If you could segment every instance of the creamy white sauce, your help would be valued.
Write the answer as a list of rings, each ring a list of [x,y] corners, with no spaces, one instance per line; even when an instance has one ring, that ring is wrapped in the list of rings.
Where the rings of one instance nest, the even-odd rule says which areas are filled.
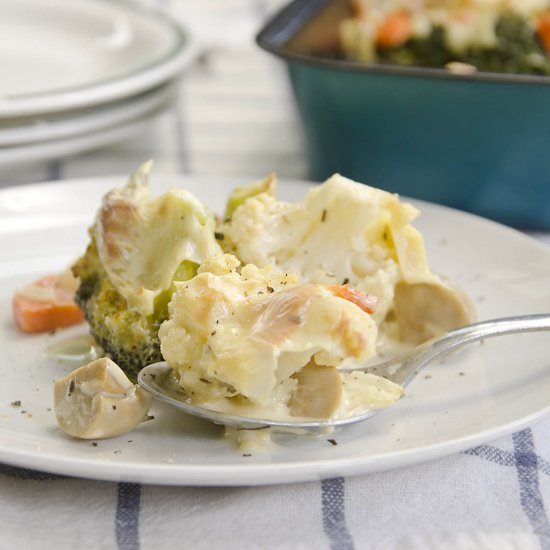
[[[225,436],[234,442],[238,447],[239,451],[245,455],[264,454],[276,448],[276,444],[272,440],[271,428],[264,428],[255,430],[226,427],[225,430]]]
[[[103,351],[95,342],[91,335],[85,334],[72,337],[52,344],[47,347],[44,354],[50,359],[63,363],[86,364],[102,356]]]

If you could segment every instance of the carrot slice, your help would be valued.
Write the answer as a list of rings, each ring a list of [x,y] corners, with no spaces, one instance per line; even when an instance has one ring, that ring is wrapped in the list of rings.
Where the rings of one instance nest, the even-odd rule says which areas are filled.
[[[380,25],[377,30],[376,43],[378,46],[388,48],[400,46],[409,40],[412,35],[412,23],[410,14],[405,10],[397,10],[389,14]]]
[[[34,282],[15,293],[12,299],[12,307],[13,315],[16,325],[24,332],[31,333],[44,332],[84,322],[83,312],[74,301],[74,295],[66,289],[56,286],[58,279],[57,275],[48,275]]]
[[[539,17],[538,24],[538,34],[544,48],[546,52],[550,53],[550,12],[545,12]]]
[[[329,291],[336,296],[344,299],[358,306],[366,313],[371,314],[375,312],[378,301],[376,297],[367,294],[359,290],[351,288],[347,285],[333,285],[328,287]]]

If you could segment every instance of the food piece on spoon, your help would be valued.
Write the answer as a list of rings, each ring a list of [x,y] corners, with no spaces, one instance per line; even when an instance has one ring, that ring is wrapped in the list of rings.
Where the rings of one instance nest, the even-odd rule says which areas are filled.
[[[302,201],[294,203],[279,201],[274,195],[274,182],[270,183],[269,192],[254,193],[232,211],[232,216],[217,229],[225,236],[220,246],[227,252],[236,255],[242,262],[263,266],[269,265],[280,271],[296,273],[301,282],[328,285],[344,285],[380,299],[373,317],[380,330],[380,347],[387,346],[386,341],[418,342],[474,320],[473,308],[463,292],[431,271],[428,263],[422,234],[411,224],[420,213],[411,205],[400,201],[398,195],[357,183],[336,174],[320,185],[309,190]],[[423,301],[422,312],[415,315],[414,309],[420,287],[425,289],[435,298]],[[426,330],[423,315],[429,320],[430,329]],[[450,313],[447,318],[441,312]]]
[[[65,377],[54,382],[54,409],[58,423],[64,432],[77,438],[88,439],[110,438],[130,431],[146,418],[151,405],[152,398],[150,394],[138,386],[131,383],[122,370],[109,358],[101,358],[75,370]]]
[[[337,367],[353,362],[362,363],[375,353],[377,329],[371,315],[376,306],[375,298],[341,287],[298,283],[296,276],[250,265],[241,267],[237,259],[229,254],[206,260],[192,280],[176,284],[177,289],[169,306],[170,319],[162,324],[159,332],[162,354],[177,376],[179,383],[191,401],[213,409],[244,416],[291,420],[296,415],[317,418],[331,418],[348,413],[346,385],[355,383],[347,375],[338,373]],[[395,391],[386,393],[386,402],[374,403],[367,399],[362,404],[365,409],[390,405],[402,395],[401,387],[386,381]]]
[[[76,290],[78,286],[78,282],[68,270],[56,275],[47,275],[27,285],[16,290],[12,299],[12,310],[15,323],[23,332],[32,333],[45,332],[74,325],[84,321],[84,316],[74,299]]]

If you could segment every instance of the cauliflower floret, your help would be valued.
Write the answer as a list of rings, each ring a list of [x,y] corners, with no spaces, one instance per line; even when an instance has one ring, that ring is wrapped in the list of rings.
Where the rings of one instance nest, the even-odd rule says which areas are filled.
[[[150,198],[147,180],[150,164],[146,164],[132,177],[126,187],[113,190],[104,197],[94,226],[91,231],[96,243],[99,258],[111,282],[127,301],[129,306],[137,308],[145,315],[153,314],[155,298],[171,286],[174,274],[183,261],[199,264],[206,258],[221,252],[214,235],[215,219],[202,203],[189,192],[182,189],[174,189],[156,198]]]
[[[280,271],[296,273],[302,282],[321,284],[345,284],[378,297],[379,303],[374,318],[377,324],[385,332],[393,331],[392,322],[403,326],[401,337],[416,344],[429,333],[431,337],[472,320],[472,307],[457,300],[455,291],[443,293],[440,288],[447,285],[429,269],[422,235],[411,224],[418,215],[418,210],[411,205],[400,201],[398,195],[354,182],[339,175],[334,175],[324,183],[310,190],[302,202],[290,203],[279,201],[273,196],[273,182],[268,193],[260,193],[249,198],[234,210],[231,217],[218,229],[224,236],[221,247],[235,255],[244,263],[251,263],[261,266],[269,265]],[[453,308],[452,321],[432,323],[428,332],[419,318],[417,331],[413,309],[419,302],[408,299],[413,293],[401,292],[396,296],[396,288],[421,285],[427,288],[425,309]],[[396,300],[402,300],[400,307],[396,308]]]

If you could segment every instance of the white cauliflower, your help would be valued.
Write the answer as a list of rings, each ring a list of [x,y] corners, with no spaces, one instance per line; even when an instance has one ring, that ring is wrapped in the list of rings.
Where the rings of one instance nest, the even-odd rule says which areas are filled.
[[[422,235],[410,224],[418,215],[418,210],[411,205],[400,201],[398,195],[354,182],[339,175],[334,175],[324,183],[310,190],[302,202],[290,203],[279,201],[271,193],[260,193],[245,200],[219,229],[224,238],[222,245],[226,251],[233,253],[243,262],[263,266],[268,265],[279,271],[296,273],[302,282],[324,284],[345,284],[377,297],[379,302],[374,318],[379,326],[396,311],[396,291],[398,285],[410,287],[421,284],[428,288],[447,285],[429,269]],[[440,318],[436,323],[430,317],[431,336],[467,322],[471,319],[470,309],[450,291],[443,299],[447,307],[450,299],[453,314],[446,320]],[[401,330],[408,340],[417,341],[428,332],[422,328],[422,336],[415,336],[414,326],[412,330]],[[431,305],[433,316],[437,316],[438,301],[434,300]],[[401,303],[399,310],[402,314],[409,306]],[[407,324],[412,317],[414,325],[414,315],[407,315]],[[401,292],[408,299],[411,293]],[[398,323],[406,318],[401,314]]]
[[[99,257],[110,280],[127,301],[129,306],[138,308],[144,315],[153,313],[155,297],[170,287],[175,273],[184,260],[198,265],[209,256],[221,253],[214,235],[215,219],[203,204],[188,191],[181,189],[174,189],[156,198],[149,197],[148,176],[151,162],[141,167],[125,188],[111,190],[104,198],[91,233],[96,242]]]

